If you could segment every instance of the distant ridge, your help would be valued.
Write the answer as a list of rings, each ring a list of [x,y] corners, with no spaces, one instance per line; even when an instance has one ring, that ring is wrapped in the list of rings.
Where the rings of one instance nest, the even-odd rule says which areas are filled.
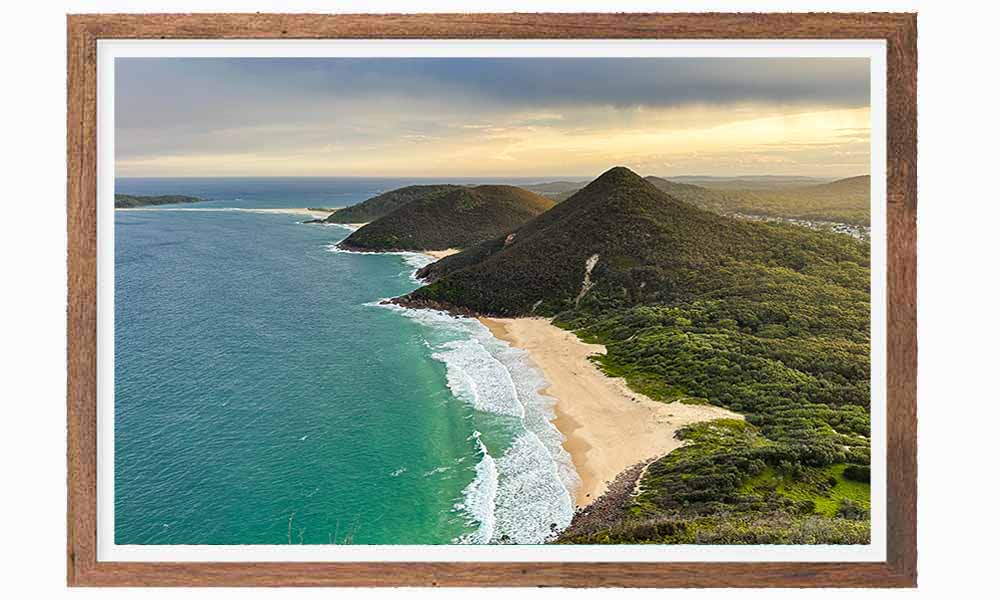
[[[375,220],[412,201],[422,199],[439,196],[461,187],[456,185],[442,184],[438,185],[416,185],[399,188],[383,193],[357,204],[339,209],[324,220],[329,223],[367,223]]]
[[[354,232],[340,244],[342,248],[375,251],[420,250],[442,250],[452,248],[465,248],[495,237],[504,235],[552,207],[555,203],[550,199],[517,187],[506,185],[482,185],[474,187],[454,187],[441,193],[426,194],[419,198],[405,203],[394,210]]]
[[[871,181],[869,175],[862,175],[820,184],[774,189],[753,189],[725,192],[731,198],[725,203],[729,211],[753,215],[820,221],[832,221],[865,226],[870,225],[870,195]]]
[[[758,175],[738,176],[681,175],[666,177],[671,181],[681,183],[697,185],[702,187],[720,190],[775,189],[822,184],[831,181],[829,178],[824,178],[800,176]]]
[[[706,177],[698,185],[654,176],[646,177],[648,181],[665,192],[701,208],[722,214],[766,217],[773,218],[842,223],[867,227],[870,221],[870,176],[863,175],[822,183],[816,183],[806,178],[792,178],[762,177],[747,179],[720,178],[716,181]]]
[[[815,192],[828,193],[867,193],[871,184],[870,175],[861,175],[837,180],[827,183],[804,187],[798,189],[807,189]]]
[[[168,195],[146,196],[122,194],[115,194],[115,208],[133,208],[147,206],[153,206],[170,204],[191,203],[201,202],[205,200],[197,197],[182,195]]]
[[[692,184],[679,182],[655,176],[646,176],[646,180],[658,189],[677,199],[688,203],[703,209],[725,214],[728,195],[724,192]]]
[[[586,185],[587,181],[577,181],[561,180],[557,181],[545,182],[520,186],[525,189],[545,196],[551,198],[557,202],[561,202]]]

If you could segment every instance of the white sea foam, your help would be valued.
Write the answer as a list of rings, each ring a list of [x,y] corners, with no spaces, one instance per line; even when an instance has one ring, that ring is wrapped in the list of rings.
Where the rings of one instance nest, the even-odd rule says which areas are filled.
[[[448,385],[456,397],[469,403],[479,411],[495,414],[523,418],[525,413],[509,371],[486,350],[478,339],[473,338],[443,343],[441,350],[432,354],[434,358],[446,364]]]
[[[429,477],[440,473],[447,472],[452,467],[448,466],[440,466],[423,473],[423,477]]]
[[[362,227],[363,227],[363,224],[358,224],[323,222],[325,223],[320,224],[324,227],[335,227],[349,230],[350,231],[356,231]]]
[[[495,526],[493,542],[521,544],[540,544],[568,526],[573,514],[573,504],[569,493],[558,476],[558,470],[552,458],[537,436],[530,432],[525,432],[514,439],[512,444],[497,461],[497,469],[500,474],[495,502]]]
[[[456,543],[471,544],[488,544],[493,540],[495,529],[495,518],[498,475],[497,464],[482,441],[480,432],[476,431],[473,435],[477,442],[482,458],[475,468],[476,476],[463,492],[464,502],[455,505],[456,509],[462,511],[468,518],[467,524],[471,526],[478,525],[476,530],[457,539]]]
[[[496,338],[478,320],[454,316],[437,310],[408,308],[378,300],[366,304],[396,311],[425,326],[425,344],[432,350],[432,357],[445,364],[447,383],[454,396],[479,411],[513,419],[518,424],[509,445],[497,459],[492,456],[477,431],[474,435],[482,457],[475,468],[475,478],[463,491],[463,501],[455,505],[478,529],[455,541],[470,544],[501,543],[533,544],[542,543],[569,525],[575,511],[571,491],[581,484],[570,456],[561,445],[566,438],[553,425],[555,400],[539,392],[547,383],[526,352]],[[409,277],[415,281],[416,270],[435,261],[431,256],[410,252],[396,252],[414,269]],[[331,246],[332,252],[352,252]]]
[[[512,375],[517,394],[525,408],[524,423],[526,430],[535,436],[554,461],[558,478],[567,493],[566,499],[572,512],[572,499],[569,490],[575,490],[581,483],[569,453],[562,447],[566,437],[553,425],[556,399],[540,393],[547,383],[541,372],[531,361],[527,352],[511,346],[505,342],[491,337],[489,346],[494,356],[503,364]],[[488,333],[487,329],[483,327],[484,332]]]
[[[428,255],[417,252],[405,251],[369,252],[344,249],[337,246],[338,242],[329,244],[325,246],[326,250],[333,253],[337,253],[361,255],[384,255],[397,256],[401,257],[406,265],[412,269],[409,275],[410,279],[417,283],[421,282],[416,276],[417,271],[426,266],[438,260]]]
[[[454,316],[438,311],[372,303],[401,313],[426,326],[426,341],[434,358],[445,364],[448,387],[456,398],[469,404],[478,411],[515,419],[512,442],[496,459],[492,457],[481,439],[477,438],[483,457],[476,468],[476,478],[464,491],[463,513],[480,524],[475,533],[461,539],[461,543],[541,543],[568,525],[574,510],[571,492],[580,482],[569,455],[562,447],[563,437],[553,424],[555,400],[539,392],[546,384],[541,372],[531,363],[527,353],[493,337],[489,330],[475,319]],[[488,490],[492,498],[491,510],[487,511],[483,505]],[[489,521],[490,536],[486,537],[484,519]]]

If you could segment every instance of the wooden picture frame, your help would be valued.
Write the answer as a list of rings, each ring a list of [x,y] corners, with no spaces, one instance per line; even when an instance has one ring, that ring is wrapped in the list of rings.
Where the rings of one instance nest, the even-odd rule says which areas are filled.
[[[68,423],[67,581],[70,586],[491,586],[794,587],[910,587],[916,585],[916,443],[916,14],[872,14],[479,14],[391,15],[217,14],[69,15],[67,22],[68,64],[67,162],[68,166]],[[475,38],[532,39],[883,39],[887,46],[887,291],[887,558],[884,562],[685,563],[371,563],[184,563],[102,562],[97,560],[97,41],[104,39],[313,39],[336,38],[462,39]]]

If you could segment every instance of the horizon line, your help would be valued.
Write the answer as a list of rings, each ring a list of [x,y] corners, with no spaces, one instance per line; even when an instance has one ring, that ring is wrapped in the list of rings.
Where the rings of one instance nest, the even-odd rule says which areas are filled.
[[[593,175],[466,175],[343,175],[339,174],[325,175],[115,175],[114,179],[262,179],[297,179],[311,178],[315,179],[326,178],[359,179],[417,179],[436,180],[452,178],[461,179],[488,179],[492,178],[503,179],[543,179],[547,181],[558,180],[589,180],[598,178],[604,172]],[[671,175],[653,173],[639,174],[644,177],[654,176],[669,179],[689,178],[710,179],[737,179],[760,178],[791,179],[797,178],[837,180],[870,175],[870,171],[851,175],[834,176],[826,175],[808,175],[804,174],[784,175],[769,173],[739,174],[729,175],[685,174]]]

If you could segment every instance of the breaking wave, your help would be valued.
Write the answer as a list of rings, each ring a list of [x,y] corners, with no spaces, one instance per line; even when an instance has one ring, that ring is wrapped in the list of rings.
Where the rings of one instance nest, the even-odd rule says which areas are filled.
[[[332,243],[325,246],[326,250],[333,253],[351,254],[358,255],[388,255],[401,257],[406,265],[413,271],[408,275],[412,282],[420,283],[420,280],[415,276],[418,270],[436,261],[437,259],[428,255],[417,252],[407,251],[367,252],[353,250],[349,250],[338,247],[336,243]]]
[[[475,437],[481,458],[475,469],[476,476],[463,493],[464,500],[455,507],[467,516],[469,524],[478,523],[477,530],[455,541],[461,543],[500,543],[541,544],[567,526],[572,518],[574,508],[571,491],[580,484],[569,454],[561,447],[565,437],[552,425],[555,400],[540,393],[546,382],[525,352],[493,337],[489,330],[475,319],[456,317],[438,311],[372,303],[401,313],[425,326],[426,340],[434,358],[445,365],[448,386],[454,396],[480,412],[498,416],[510,423],[510,441],[491,449],[477,431]]]

